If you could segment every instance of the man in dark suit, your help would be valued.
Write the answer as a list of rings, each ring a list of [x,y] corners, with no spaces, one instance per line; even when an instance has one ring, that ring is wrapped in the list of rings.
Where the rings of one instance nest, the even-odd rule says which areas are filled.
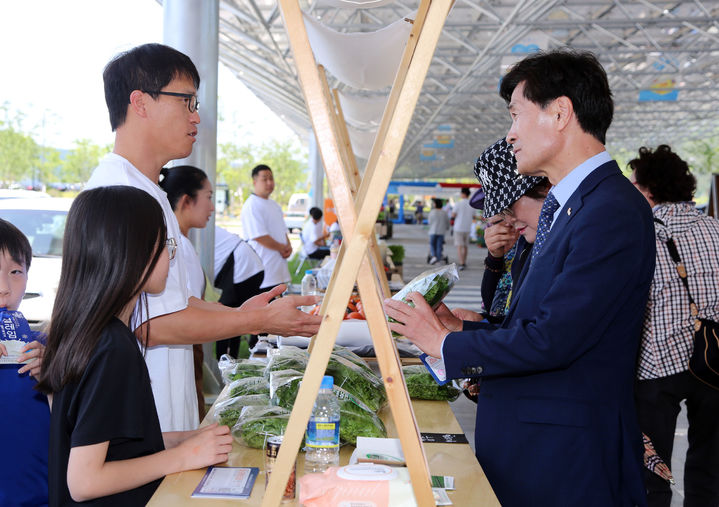
[[[612,97],[604,70],[592,54],[555,51],[531,55],[514,66],[501,82],[500,95],[508,102],[512,123],[506,139],[513,146],[520,174],[548,177],[553,186],[542,209],[533,254],[520,276],[522,282],[504,322],[494,329],[490,324],[459,321],[444,305],[433,312],[418,292],[409,296],[416,308],[391,300],[384,302],[388,315],[405,324],[390,324],[391,329],[408,337],[428,355],[443,358],[448,378],[474,377],[481,379],[475,430],[476,454],[502,506],[646,506],[642,477],[642,441],[633,402],[633,379],[641,325],[654,268],[655,246],[651,210],[604,149],[605,134],[613,115]]]

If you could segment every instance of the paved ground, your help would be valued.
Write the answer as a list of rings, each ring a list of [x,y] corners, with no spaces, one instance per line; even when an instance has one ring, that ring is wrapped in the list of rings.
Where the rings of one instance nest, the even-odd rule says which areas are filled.
[[[487,250],[476,245],[470,245],[466,270],[460,272],[460,279],[444,301],[452,308],[457,307],[467,308],[478,311],[479,307],[481,282],[484,270],[483,263]],[[385,241],[389,244],[401,244],[405,246],[406,254],[403,270],[405,283],[429,267],[427,263],[427,256],[429,249],[427,226],[395,224],[393,228],[393,237]],[[683,502],[683,476],[684,458],[687,447],[687,432],[686,407],[682,406],[677,425],[672,463],[676,484],[673,488],[674,492],[671,507],[680,507]],[[463,396],[451,404],[453,411],[474,449],[474,432],[476,405]],[[448,233],[446,237],[445,252],[451,262],[457,262],[457,253],[453,243],[453,239]]]

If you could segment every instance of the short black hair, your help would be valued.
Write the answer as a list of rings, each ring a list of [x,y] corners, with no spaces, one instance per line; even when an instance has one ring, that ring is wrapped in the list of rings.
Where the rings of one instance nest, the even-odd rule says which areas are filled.
[[[655,203],[676,202],[683,202],[692,201],[696,187],[696,178],[692,175],[688,164],[683,160],[667,145],[660,145],[653,151],[646,147],[640,147],[639,152],[639,157],[630,161],[628,165],[634,172],[635,181],[639,185],[646,188],[652,196]]]
[[[322,210],[320,208],[316,207],[312,207],[309,211],[310,216],[315,220],[318,220],[322,218],[323,214]]]
[[[194,200],[208,178],[205,172],[198,168],[190,165],[183,165],[170,168],[162,168],[161,175],[160,187],[166,192],[169,201],[174,212],[178,202],[183,195],[188,195]]]
[[[524,83],[524,97],[543,108],[555,99],[564,96],[570,99],[581,128],[604,144],[606,140],[606,133],[612,121],[613,115],[613,100],[606,73],[594,54],[587,52],[580,52],[563,49],[532,54],[514,65],[504,77],[500,85],[500,96],[509,103],[514,90],[520,83]]]
[[[32,248],[26,236],[15,226],[6,220],[0,219],[0,252],[7,252],[16,263],[24,266],[25,270],[29,270],[32,260]]]
[[[123,125],[126,119],[130,95],[135,89],[147,92],[161,90],[177,77],[187,77],[193,81],[195,88],[199,88],[200,80],[199,74],[194,64],[188,56],[173,48],[162,44],[152,43],[138,46],[132,49],[117,55],[106,65],[103,75],[105,98],[109,113],[112,131]],[[149,93],[153,98],[157,98],[157,93]]]
[[[265,171],[266,170],[272,172],[271,168],[268,166],[264,164],[259,164],[253,168],[251,174],[252,178],[255,178],[261,171]]]
[[[470,194],[470,190],[469,187],[463,187],[461,190],[461,194],[467,196],[471,195]]]

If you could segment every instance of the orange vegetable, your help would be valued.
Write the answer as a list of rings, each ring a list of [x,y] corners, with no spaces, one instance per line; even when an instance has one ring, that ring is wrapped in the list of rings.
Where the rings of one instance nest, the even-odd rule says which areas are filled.
[[[352,312],[346,315],[346,319],[357,319],[364,320],[364,318],[362,314],[358,312]]]

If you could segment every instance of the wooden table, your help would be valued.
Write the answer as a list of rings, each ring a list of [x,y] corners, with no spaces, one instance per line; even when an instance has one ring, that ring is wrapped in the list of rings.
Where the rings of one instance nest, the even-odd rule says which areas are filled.
[[[424,443],[424,447],[430,469],[431,475],[446,475],[455,477],[455,490],[447,492],[455,506],[500,506],[470,446],[465,444]],[[264,456],[263,450],[249,448],[235,442],[227,464],[231,466],[259,467],[260,471],[249,500],[193,499],[190,495],[203,477],[205,469],[178,473],[166,476],[148,504],[152,506],[194,506],[205,505],[221,507],[240,504],[253,506],[260,505],[265,489]],[[462,433],[461,428],[447,402],[412,400],[413,407],[420,432],[439,433]],[[389,409],[385,408],[379,414],[386,426],[389,437],[397,437],[397,432]],[[347,464],[354,447],[350,445],[346,445],[341,448],[340,461],[341,466]],[[297,459],[297,477],[301,477],[303,473],[304,453],[300,452]],[[299,505],[298,501],[282,504],[285,505]]]

